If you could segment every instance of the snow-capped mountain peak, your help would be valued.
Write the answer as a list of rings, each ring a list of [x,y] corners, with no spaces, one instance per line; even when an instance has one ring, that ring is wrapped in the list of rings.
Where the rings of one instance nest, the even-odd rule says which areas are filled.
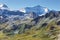
[[[33,12],[38,15],[41,15],[49,12],[49,9],[45,7],[43,7],[39,5],[32,7],[28,7],[24,8],[24,10],[23,11],[27,13]]]
[[[23,7],[22,9],[18,10],[24,13],[26,13],[26,11]]]
[[[8,8],[7,5],[3,4],[0,4],[0,7],[3,7]]]
[[[39,5],[32,7],[26,7],[19,10],[14,10],[10,9],[4,4],[0,4],[0,15],[6,15],[8,17],[12,15],[13,15],[13,17],[17,15],[22,16],[25,18],[26,17],[33,18],[37,18],[35,17],[41,16],[48,12],[48,8],[44,7],[43,7]],[[26,16],[26,14],[27,14],[27,15]]]
[[[48,12],[48,8],[45,8],[45,12]]]
[[[7,5],[3,4],[0,4],[0,9],[7,9],[8,8]]]

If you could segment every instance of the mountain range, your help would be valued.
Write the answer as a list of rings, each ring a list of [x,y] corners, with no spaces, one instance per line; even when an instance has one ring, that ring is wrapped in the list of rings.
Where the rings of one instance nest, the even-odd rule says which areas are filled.
[[[5,36],[3,37],[3,35],[1,39],[4,40],[5,40],[4,37],[6,38],[8,38],[7,40],[9,40],[10,39],[10,40],[13,40],[14,39],[14,40],[20,40],[21,39],[21,40],[56,40],[57,38],[57,36],[60,37],[58,36],[59,35],[60,27],[59,26],[60,26],[60,11],[51,10],[45,7],[43,7],[39,5],[33,7],[26,7],[18,10],[10,10],[10,8],[9,9],[7,5],[4,4],[0,4],[0,33],[2,32],[4,34],[9,37],[5,37]],[[12,37],[9,36],[14,35]],[[3,38],[3,39],[2,39]],[[12,39],[11,39],[12,38]]]
[[[0,17],[3,21],[11,19],[13,20],[16,19],[22,20],[31,19],[37,18],[37,17],[45,14],[49,12],[49,9],[45,7],[40,6],[40,5],[33,7],[28,7],[18,10],[10,10],[10,8],[8,6],[4,4],[0,4]],[[3,20],[4,19],[6,20]]]
[[[37,16],[38,14],[38,16],[49,12],[49,9],[45,7],[43,7],[39,5],[38,5],[34,7],[28,7],[18,10],[11,10],[7,7],[8,6],[4,4],[0,4],[0,14],[13,15],[20,15],[20,16],[31,13],[32,12],[33,13],[34,12]],[[25,11],[25,12],[24,13],[24,11]]]

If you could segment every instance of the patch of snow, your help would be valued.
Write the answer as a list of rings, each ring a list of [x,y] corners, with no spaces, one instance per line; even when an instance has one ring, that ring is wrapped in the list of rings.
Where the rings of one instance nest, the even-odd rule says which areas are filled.
[[[23,7],[21,10],[20,8],[20,11],[26,13],[26,11]]]

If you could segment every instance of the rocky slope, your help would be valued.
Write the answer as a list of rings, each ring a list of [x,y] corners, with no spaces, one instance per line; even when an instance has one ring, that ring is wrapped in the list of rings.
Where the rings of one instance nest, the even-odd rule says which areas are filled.
[[[0,40],[57,40],[58,37],[58,40],[59,40],[59,36],[58,35],[60,34],[59,30],[60,32],[60,26],[59,28],[60,24],[60,11],[50,10],[48,12],[48,9],[44,7],[39,6],[31,7],[27,7],[23,10],[19,10],[13,11],[7,9],[9,8],[5,5],[0,4]],[[41,14],[42,14],[42,15],[41,16]]]

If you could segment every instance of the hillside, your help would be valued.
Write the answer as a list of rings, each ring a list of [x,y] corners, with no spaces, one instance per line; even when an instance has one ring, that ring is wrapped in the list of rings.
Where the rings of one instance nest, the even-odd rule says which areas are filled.
[[[60,17],[60,12],[58,11],[57,12],[51,11],[49,13],[46,14],[38,17],[36,18],[31,20],[27,20],[27,21],[21,21],[21,22],[24,22],[20,24],[19,20],[15,21],[15,24],[12,23],[12,24],[9,23],[8,25],[8,22],[2,23],[2,24],[0,24],[0,26],[3,26],[0,28],[1,31],[0,31],[0,40],[60,40],[59,38],[60,37],[59,34],[60,34],[60,27],[59,26],[60,26],[60,18],[59,17]],[[14,24],[12,25],[12,24]],[[12,27],[11,26],[12,26]]]
[[[34,7],[28,7],[24,8],[21,10],[11,10],[4,4],[0,4],[0,40],[60,40],[60,11],[50,10],[48,8],[40,6],[39,5]]]

